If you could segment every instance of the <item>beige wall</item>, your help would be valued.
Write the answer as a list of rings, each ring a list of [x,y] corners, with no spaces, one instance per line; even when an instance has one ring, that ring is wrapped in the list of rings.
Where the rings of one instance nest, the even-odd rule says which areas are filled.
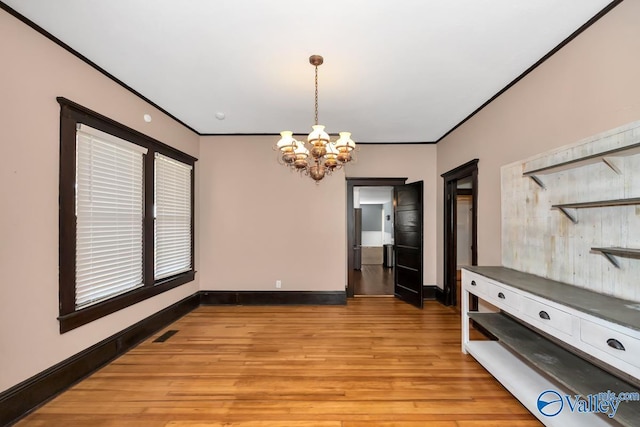
[[[346,283],[346,187],[345,174],[350,177],[409,177],[408,181],[425,180],[425,236],[435,236],[436,177],[435,173],[436,149],[434,145],[378,146],[364,145],[357,154],[358,161],[316,184],[310,178],[298,176],[276,162],[277,154],[271,149],[278,137],[272,136],[232,136],[228,137],[202,137],[199,163],[201,182],[199,195],[201,227],[199,232],[201,264],[198,268],[201,290],[275,290],[275,280],[282,280],[282,290],[343,291]],[[425,284],[435,284],[435,239],[426,237],[425,242]],[[243,163],[229,162],[230,154]]]
[[[199,163],[201,182],[199,194],[201,226],[198,236],[200,240],[200,265],[198,269],[202,290],[275,290],[275,280],[282,280],[282,291],[299,290],[331,291],[344,290],[346,269],[345,235],[346,226],[345,217],[346,203],[344,174],[340,171],[324,179],[318,186],[308,177],[295,174],[277,163],[277,154],[271,148],[278,138],[274,136],[257,137],[232,136],[228,137],[202,137]]]
[[[640,117],[640,55],[639,1],[625,1],[597,22],[539,67],[438,144],[438,174],[443,173],[474,158],[479,158],[478,261],[480,265],[501,265],[501,252],[500,167],[504,165],[636,120]],[[439,185],[437,200],[438,248],[443,248],[443,191]],[[442,285],[442,253],[439,249],[438,282]]]
[[[0,49],[2,60],[0,71],[0,143],[2,147],[0,174],[0,198],[2,202],[0,213],[0,269],[3,273],[0,288],[0,392],[181,299],[199,290],[197,280],[64,334],[59,335],[58,314],[58,224],[59,106],[55,97],[62,96],[197,157],[199,146],[198,136],[164,115],[5,12],[0,11]],[[143,121],[144,113],[149,113],[154,119],[148,124]]]

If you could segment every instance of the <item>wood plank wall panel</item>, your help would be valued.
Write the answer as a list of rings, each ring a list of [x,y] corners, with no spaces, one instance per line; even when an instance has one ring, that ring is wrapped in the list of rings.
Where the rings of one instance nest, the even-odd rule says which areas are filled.
[[[151,337],[138,346],[19,422],[17,426],[172,426],[280,427],[441,426],[539,426],[538,421],[471,357],[460,353],[460,319],[455,310],[430,301],[422,311],[392,298],[358,298],[343,306],[202,306]],[[164,342],[152,342],[167,330],[179,331]]]
[[[598,207],[571,211],[579,221],[575,224],[551,205],[571,203],[634,198],[640,197],[640,156],[637,149],[607,157],[620,171],[619,175],[602,161],[537,176],[546,188],[541,187],[522,173],[587,157],[612,150],[617,150],[640,143],[640,121],[638,121],[541,154],[519,162],[503,166],[501,172],[502,226],[502,265],[511,268],[624,299],[640,302],[640,258],[616,257],[621,268],[616,268],[602,254],[592,251],[592,247],[621,247],[640,248],[640,205]]]

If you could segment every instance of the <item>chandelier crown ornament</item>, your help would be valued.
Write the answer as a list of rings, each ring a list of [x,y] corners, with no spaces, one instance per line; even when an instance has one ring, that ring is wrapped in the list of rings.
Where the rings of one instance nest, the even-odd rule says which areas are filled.
[[[292,131],[282,131],[280,139],[273,149],[279,151],[279,159],[280,163],[312,178],[317,183],[332,172],[340,168],[353,159],[352,153],[356,148],[356,144],[351,138],[351,132],[340,132],[338,140],[332,143],[329,135],[325,130],[325,126],[318,124],[318,67],[325,61],[321,55],[312,55],[309,59],[310,64],[315,67],[315,123],[312,127],[312,132],[306,137],[311,149],[307,149],[304,142],[294,139]]]

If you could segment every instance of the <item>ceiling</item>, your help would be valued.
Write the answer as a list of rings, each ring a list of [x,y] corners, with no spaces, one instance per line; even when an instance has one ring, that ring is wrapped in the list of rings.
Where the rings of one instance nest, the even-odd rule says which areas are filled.
[[[365,187],[367,186],[356,186],[354,189],[354,199],[358,200],[360,205],[369,204],[384,204],[393,200],[393,187],[381,186]]]
[[[120,0],[98,1],[74,0],[2,0],[6,4],[200,134],[276,134],[284,129],[307,134],[314,119],[314,71],[307,58],[312,54],[324,55],[325,62],[319,69],[319,120],[331,134],[344,130],[352,131],[355,142],[435,142],[561,43],[612,1],[606,0],[315,0]],[[224,114],[224,120],[216,119],[216,113]]]

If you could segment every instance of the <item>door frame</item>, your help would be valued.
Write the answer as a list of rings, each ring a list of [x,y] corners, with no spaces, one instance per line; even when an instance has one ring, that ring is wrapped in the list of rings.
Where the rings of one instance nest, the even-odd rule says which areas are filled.
[[[385,186],[392,187],[396,185],[405,185],[407,178],[346,178],[347,184],[347,205],[346,209],[347,221],[347,278],[346,293],[348,298],[355,297],[355,282],[353,269],[354,265],[354,256],[353,252],[355,227],[354,204],[353,191],[354,187],[364,187]]]
[[[477,217],[478,195],[478,165],[479,159],[474,159],[449,171],[441,175],[444,180],[444,256],[443,288],[444,298],[443,303],[448,306],[456,304],[456,286],[457,230],[457,181],[461,179],[471,177],[472,181],[472,265],[477,265]]]

